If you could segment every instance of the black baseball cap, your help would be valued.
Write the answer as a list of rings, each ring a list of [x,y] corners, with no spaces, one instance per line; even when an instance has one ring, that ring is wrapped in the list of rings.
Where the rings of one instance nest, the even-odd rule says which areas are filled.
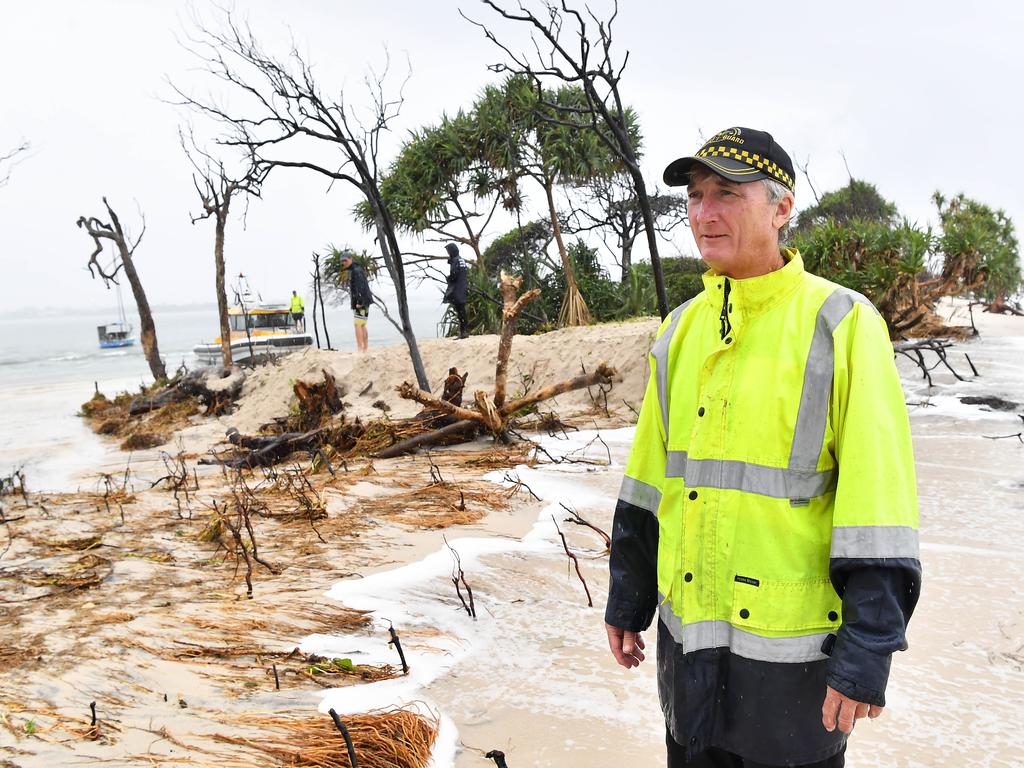
[[[741,183],[770,178],[780,183],[791,191],[795,189],[795,174],[790,157],[767,132],[742,127],[732,127],[716,134],[702,146],[695,156],[683,157],[672,162],[664,171],[663,180],[668,186],[683,186],[689,183],[689,175],[694,165],[698,163],[724,178]]]

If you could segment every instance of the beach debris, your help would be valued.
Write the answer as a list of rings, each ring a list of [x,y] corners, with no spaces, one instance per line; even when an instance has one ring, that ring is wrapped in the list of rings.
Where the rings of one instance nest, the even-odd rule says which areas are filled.
[[[184,373],[167,383],[165,387],[152,392],[139,395],[130,402],[128,412],[131,417],[151,412],[190,398],[195,398],[200,405],[204,406],[206,415],[217,416],[230,412],[241,393],[245,379],[245,375],[241,368],[215,366]]]
[[[453,560],[453,566],[451,578],[452,582],[455,587],[457,595],[467,615],[476,620],[477,617],[472,590],[465,579],[464,571],[461,566],[461,559],[459,553],[451,546],[446,537],[443,536],[444,543],[451,553]],[[462,587],[466,590],[467,598],[463,598]]]
[[[351,737],[348,730],[342,721],[334,708],[329,708],[329,714],[337,729],[342,735],[344,739],[350,763],[353,768],[358,768],[358,763]]]
[[[511,484],[509,491],[509,496],[514,496],[524,489],[528,492],[531,497],[536,501],[542,501],[542,499],[520,478],[518,474],[513,475],[511,472],[506,471],[503,479]]]
[[[1021,404],[995,396],[966,396],[959,398],[960,403],[968,405],[976,405],[985,406],[992,410],[1010,412],[1017,410]]]
[[[954,345],[953,341],[943,338],[931,338],[911,341],[900,341],[893,344],[895,354],[902,355],[913,361],[922,372],[923,376],[928,382],[928,386],[932,387],[931,371],[940,365],[944,365],[958,381],[968,381],[951,366],[948,360],[946,351]],[[924,357],[924,352],[933,352],[937,358],[936,362],[929,366]],[[976,368],[971,364],[972,369],[977,376]]]
[[[91,551],[83,552],[72,551],[67,553],[37,560],[38,567],[2,572],[0,578],[13,580],[28,588],[24,595],[16,594],[9,602],[24,602],[80,590],[85,590],[97,586],[113,573],[113,563],[108,559],[100,556]]]
[[[457,483],[441,478],[437,466],[433,465],[431,481],[424,485],[407,485],[408,489],[366,498],[360,501],[360,512],[376,519],[382,518],[418,528],[441,529],[456,525],[467,525],[477,522],[489,513],[507,508],[509,500],[494,492],[494,485],[486,481],[467,480]]]
[[[394,646],[399,656],[401,662],[403,674],[408,674],[409,669],[404,652],[402,648],[400,638],[397,631],[389,620],[389,629],[390,639],[388,645],[390,646]]]
[[[0,477],[0,496],[16,495],[20,495],[25,503],[28,503],[28,497],[25,482],[25,476],[23,470],[19,468],[11,471],[8,475]]]
[[[593,372],[584,372],[578,376],[531,392],[527,391],[515,399],[507,400],[507,381],[508,363],[516,322],[525,305],[540,294],[540,289],[531,289],[517,298],[516,294],[523,281],[503,272],[501,279],[503,302],[502,328],[497,355],[494,392],[490,394],[478,389],[473,396],[473,408],[465,407],[431,395],[406,381],[397,388],[400,396],[446,414],[457,420],[442,428],[390,448],[379,455],[388,457],[461,434],[466,439],[482,428],[506,443],[515,418],[533,411],[536,404],[566,392],[598,385],[609,385],[617,374],[614,368],[601,362]]]
[[[576,524],[590,529],[596,532],[604,540],[605,548],[601,555],[610,553],[611,541],[610,536],[600,528],[583,518],[576,510],[565,504],[560,502],[560,505],[570,516],[564,519],[564,522]]]
[[[245,580],[247,588],[247,598],[253,599],[253,587],[252,578],[254,569],[253,562],[257,563],[273,574],[281,573],[279,568],[260,557],[256,538],[251,519],[252,512],[263,507],[240,473],[237,473],[232,484],[230,500],[218,505],[216,500],[212,501],[214,516],[221,527],[225,525],[230,532],[235,545],[233,551],[236,557],[240,557],[246,564]]]
[[[130,467],[131,456],[128,461],[119,486],[112,474],[102,473],[98,482],[102,484],[103,490],[102,498],[107,514],[111,513],[111,503],[116,504],[122,526],[125,522],[124,511],[124,504],[134,503],[137,498],[127,490],[131,472]]]
[[[593,601],[589,589],[580,569],[578,560],[575,554],[571,552],[568,546],[564,535],[559,527],[554,515],[550,515],[561,540],[565,552],[572,562],[575,567],[576,572],[583,586],[587,596],[588,602],[588,607],[593,607]]]
[[[182,502],[184,498],[184,507],[188,514],[187,519],[192,519],[192,494],[199,490],[199,483],[195,467],[190,474],[183,452],[179,451],[177,455],[173,457],[166,452],[161,452],[161,456],[166,472],[164,476],[152,482],[150,489],[162,483],[172,492],[176,503],[178,519],[185,519]]]
[[[293,766],[297,768],[356,768],[349,751],[348,742],[352,744],[352,753],[358,754],[358,768],[427,768],[440,723],[433,713],[422,714],[420,708],[406,707],[378,710],[346,716],[344,725],[348,740],[332,718],[258,715],[238,715],[235,722],[241,730],[255,729],[259,735],[248,736],[243,733],[217,734],[213,737],[218,741],[236,746],[255,754],[250,762],[245,756],[232,757],[231,764],[240,768],[264,768],[268,764]]]
[[[1007,435],[991,436],[985,435],[986,439],[998,440],[1005,439],[1013,439],[1015,438],[1024,445],[1024,431]],[[1017,414],[1018,418],[1024,423],[1024,414]]]
[[[25,485],[25,478],[22,469],[15,469],[8,476],[0,477],[0,497],[19,495],[26,506],[30,504]],[[0,505],[0,525],[3,525],[7,534],[7,542],[4,548],[0,553],[0,558],[4,557],[13,545],[14,537],[10,524],[22,519],[25,515],[13,516],[8,516],[5,511],[3,505]]]
[[[329,658],[310,653],[304,660],[305,666],[303,673],[315,681],[318,676],[327,675],[338,675],[357,678],[365,682],[374,682],[394,678],[399,676],[397,669],[391,665],[387,664],[380,665],[356,664],[349,658]],[[297,647],[293,653],[299,652]]]
[[[443,390],[442,399],[454,405],[459,406],[462,404],[462,398],[465,385],[468,375],[468,371],[460,375],[458,371],[457,367],[451,367],[443,386]]]
[[[122,393],[111,400],[98,391],[81,408],[80,413],[96,433],[122,438],[121,450],[143,450],[156,447],[167,442],[171,434],[189,425],[193,416],[202,413],[208,416],[216,416],[229,412],[240,395],[245,375],[238,367],[227,368],[206,368],[178,374],[169,382],[164,380],[142,388],[138,394]]]
[[[294,432],[306,432],[323,426],[331,421],[334,415],[342,411],[344,405],[341,398],[345,395],[344,389],[339,389],[335,377],[322,368],[323,382],[309,383],[301,380],[294,382],[293,391],[297,400],[297,405],[289,416],[287,429]]]
[[[508,768],[506,760],[505,753],[499,750],[490,750],[484,755],[485,759],[493,759],[497,768]]]

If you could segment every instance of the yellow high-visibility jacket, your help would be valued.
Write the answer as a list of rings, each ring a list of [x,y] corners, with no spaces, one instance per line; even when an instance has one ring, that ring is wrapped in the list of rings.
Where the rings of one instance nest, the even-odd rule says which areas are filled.
[[[290,308],[291,312],[296,314],[300,313],[304,313],[304,301],[302,297],[297,295],[293,295],[291,299]]]
[[[712,745],[769,764],[801,764],[821,761],[843,748],[844,736],[824,731],[820,714],[827,684],[859,701],[883,705],[891,652],[906,648],[905,629],[920,590],[915,476],[908,417],[885,323],[866,297],[805,272],[798,252],[787,249],[785,267],[757,278],[735,280],[707,272],[704,291],[666,317],[650,355],[651,372],[616,510],[611,553],[611,579],[606,622],[638,632],[659,614],[658,684],[669,731],[693,755]]]

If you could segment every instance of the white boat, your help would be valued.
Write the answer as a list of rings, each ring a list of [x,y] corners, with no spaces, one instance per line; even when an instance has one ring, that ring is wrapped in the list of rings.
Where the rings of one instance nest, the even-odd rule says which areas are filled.
[[[262,355],[278,356],[303,349],[313,344],[312,337],[299,327],[291,312],[289,303],[266,303],[254,301],[244,281],[244,276],[240,275],[239,288],[236,292],[236,304],[228,309],[232,361],[238,363]],[[201,365],[218,365],[222,363],[221,337],[219,335],[213,342],[197,344],[193,350]]]

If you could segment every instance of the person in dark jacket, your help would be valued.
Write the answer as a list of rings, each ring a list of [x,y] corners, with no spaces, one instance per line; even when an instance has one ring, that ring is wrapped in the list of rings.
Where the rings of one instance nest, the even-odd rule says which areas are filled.
[[[445,246],[447,252],[450,269],[447,279],[447,288],[444,295],[443,301],[452,305],[456,313],[459,324],[459,339],[465,339],[469,336],[468,319],[466,307],[468,288],[468,267],[465,261],[459,254],[458,246],[454,243],[450,243]]]
[[[368,348],[368,340],[367,323],[369,307],[372,301],[372,295],[364,269],[354,259],[354,253],[350,251],[344,251],[342,257],[342,267],[349,272],[349,283],[350,301],[353,312],[355,336],[358,352],[366,352]]]

